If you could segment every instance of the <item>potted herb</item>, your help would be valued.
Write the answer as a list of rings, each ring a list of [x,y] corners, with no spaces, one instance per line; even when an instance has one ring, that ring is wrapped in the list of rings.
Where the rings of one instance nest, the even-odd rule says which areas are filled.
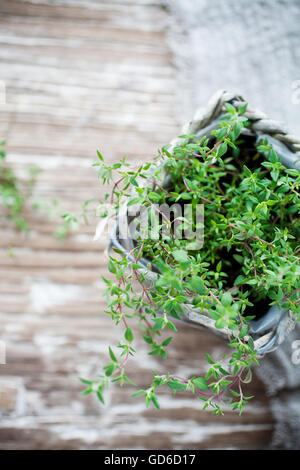
[[[299,177],[299,141],[261,113],[247,108],[247,103],[240,97],[221,91],[214,96],[207,109],[187,125],[182,135],[168,146],[162,148],[155,159],[132,169],[124,160],[108,167],[99,152],[99,174],[104,184],[113,182],[111,201],[117,214],[117,223],[112,235],[108,269],[115,277],[115,281],[105,278],[109,300],[107,312],[116,324],[123,324],[124,336],[118,345],[120,356],[109,347],[110,361],[99,381],[82,380],[87,386],[85,393],[96,391],[99,398],[103,402],[103,390],[110,381],[135,385],[126,374],[126,364],[130,356],[137,354],[134,348],[133,323],[138,321],[150,354],[164,357],[173,336],[162,335],[162,331],[177,332],[178,320],[208,328],[224,337],[233,351],[221,362],[217,362],[207,354],[208,368],[205,377],[177,377],[169,370],[163,375],[154,374],[153,380],[147,389],[136,391],[135,396],[144,395],[147,407],[151,402],[159,409],[157,394],[159,387],[166,386],[173,391],[191,391],[204,402],[204,408],[210,407],[213,413],[222,414],[222,401],[241,413],[250,398],[244,392],[244,383],[251,381],[251,369],[265,353],[275,348],[300,318],[299,281],[300,264]],[[113,172],[117,172],[117,178],[113,180]]]

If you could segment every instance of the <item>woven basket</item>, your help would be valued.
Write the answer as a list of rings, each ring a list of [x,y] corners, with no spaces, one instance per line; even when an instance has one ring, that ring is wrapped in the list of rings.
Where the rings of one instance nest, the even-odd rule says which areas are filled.
[[[267,137],[284,166],[300,170],[300,138],[290,134],[281,124],[270,119],[263,113],[248,106],[245,116],[251,124],[241,132],[242,134],[256,137],[257,141]],[[295,327],[296,317],[289,311],[273,306],[259,319],[252,321],[250,331],[258,356],[262,357],[266,353],[270,352],[278,347]],[[209,136],[212,130],[219,128],[220,116],[226,112],[224,104],[229,103],[238,108],[246,101],[240,96],[220,89],[211,99],[205,109],[199,109],[192,120],[183,127],[182,134],[194,134],[200,138],[205,135]],[[232,334],[227,328],[215,329],[215,321],[209,316],[208,312],[195,309],[191,304],[183,304],[182,309],[181,320],[192,326],[208,329],[221,336],[227,341]],[[125,207],[125,211],[118,215],[117,222],[111,235],[110,248],[115,247],[126,255],[130,261],[136,262],[129,252],[135,247],[133,239],[119,240],[119,226],[122,222],[122,217],[126,217],[128,223],[132,222]],[[150,261],[142,257],[139,261],[148,289],[153,289],[158,275],[153,269]],[[181,143],[183,139],[177,138],[172,141],[169,149],[171,153],[173,148]]]

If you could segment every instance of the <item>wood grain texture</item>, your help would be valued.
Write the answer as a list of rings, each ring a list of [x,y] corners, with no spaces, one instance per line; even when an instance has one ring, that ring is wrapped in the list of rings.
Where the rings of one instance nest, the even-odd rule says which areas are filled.
[[[107,406],[101,407],[94,397],[82,397],[78,376],[94,378],[106,361],[107,344],[117,344],[119,333],[105,314],[104,286],[100,275],[106,274],[105,241],[92,242],[96,224],[95,218],[62,243],[52,236],[58,222],[28,208],[31,231],[27,237],[12,230],[2,213],[0,219],[0,299],[1,311],[0,338],[7,346],[7,365],[0,365],[0,449],[52,449],[143,448],[152,449],[263,448],[268,445],[274,425],[263,387],[256,378],[247,390],[257,398],[241,418],[229,411],[220,419],[201,411],[201,403],[188,395],[171,396],[165,389],[160,396],[162,411],[146,410],[142,400],[131,398],[132,389],[113,387],[106,395]],[[35,165],[41,169],[33,200],[58,200],[59,210],[79,214],[82,202],[90,197],[100,198],[104,193],[92,165],[97,147],[110,162],[126,154],[131,161],[141,161],[148,158],[178,133],[180,119],[176,119],[176,73],[166,39],[168,16],[158,0],[106,1],[53,1],[1,0],[0,5],[0,79],[6,83],[7,102],[0,110],[0,134],[7,136],[8,161],[21,179],[26,177],[27,167]],[[129,364],[129,374],[143,387],[151,378],[151,370],[197,375],[205,369],[205,351],[219,358],[225,351],[223,341],[208,333],[182,326],[170,349],[169,358],[163,363],[149,355],[138,335],[136,347],[141,352]],[[7,251],[11,246],[15,256],[7,257]]]

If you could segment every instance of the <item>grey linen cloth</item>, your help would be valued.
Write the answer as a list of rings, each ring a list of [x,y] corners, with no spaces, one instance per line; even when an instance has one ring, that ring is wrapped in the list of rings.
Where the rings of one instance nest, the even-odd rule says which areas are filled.
[[[239,93],[247,99],[251,105],[260,109],[271,117],[286,124],[292,133],[300,135],[300,12],[300,0],[238,0],[176,0],[162,0],[162,4],[168,7],[171,14],[168,26],[169,41],[177,71],[178,99],[177,103],[178,109],[177,115],[181,117],[183,122],[193,116],[196,108],[205,105],[212,94],[218,89],[223,88]],[[300,449],[300,324],[296,328],[280,346],[277,350],[265,356],[260,362],[261,366],[256,369],[257,374],[265,385],[275,421],[275,429],[270,446],[275,449]]]

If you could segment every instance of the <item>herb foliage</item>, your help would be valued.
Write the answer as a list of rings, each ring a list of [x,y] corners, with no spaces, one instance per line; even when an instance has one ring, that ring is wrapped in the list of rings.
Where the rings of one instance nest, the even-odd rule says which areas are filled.
[[[229,332],[229,345],[233,351],[226,358],[226,367],[223,361],[216,361],[207,354],[208,368],[204,377],[179,377],[169,372],[162,375],[155,373],[151,384],[145,389],[138,390],[133,396],[144,396],[147,407],[151,403],[159,409],[158,390],[165,385],[174,391],[190,391],[203,401],[203,408],[210,408],[212,413],[223,414],[222,402],[241,413],[251,397],[244,393],[244,383],[251,381],[251,367],[258,363],[254,343],[250,334],[249,322],[261,309],[264,314],[270,306],[275,304],[288,310],[300,320],[299,289],[300,255],[299,188],[300,178],[298,170],[284,168],[271,144],[264,140],[257,145],[241,131],[250,124],[244,116],[246,104],[237,109],[229,103],[218,127],[210,136],[199,139],[194,135],[182,135],[180,143],[170,151],[168,146],[162,148],[155,159],[132,169],[124,159],[112,165],[106,165],[99,151],[99,176],[104,184],[113,184],[111,200],[118,212],[125,197],[129,205],[139,204],[148,208],[150,216],[160,204],[189,203],[193,205],[203,203],[205,207],[203,248],[191,251],[188,240],[177,238],[171,221],[160,217],[160,229],[167,223],[170,235],[154,239],[141,238],[131,252],[135,262],[117,251],[110,256],[108,268],[116,280],[103,278],[107,286],[108,304],[106,312],[116,324],[123,324],[123,336],[118,345],[119,355],[109,346],[109,360],[98,380],[92,381],[81,379],[87,386],[84,395],[95,391],[100,401],[104,403],[103,392],[110,382],[136,384],[127,376],[126,365],[130,357],[135,355],[133,325],[137,322],[149,347],[149,354],[166,358],[168,345],[172,342],[172,336],[165,337],[165,332],[176,333],[183,304],[192,304],[196,309],[207,312],[215,322],[215,328]],[[138,263],[142,256],[148,258],[159,274],[153,289],[146,288],[146,275]],[[163,183],[165,173],[169,175],[170,183],[166,188]],[[187,224],[183,217],[180,223]],[[130,192],[134,188],[135,196]]]

